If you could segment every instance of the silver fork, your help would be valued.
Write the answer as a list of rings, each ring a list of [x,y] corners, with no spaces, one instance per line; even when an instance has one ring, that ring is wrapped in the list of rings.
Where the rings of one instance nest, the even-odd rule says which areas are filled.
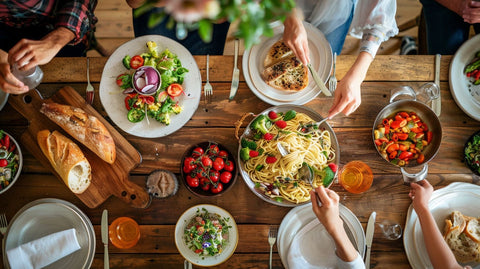
[[[5,214],[3,213],[4,214],[0,214],[0,232],[3,236],[5,234],[8,226],[8,222]]]
[[[270,269],[272,268],[272,257],[273,245],[275,244],[277,236],[278,228],[279,227],[274,226],[270,226],[268,238],[268,242],[270,246],[269,266]]]
[[[209,82],[209,56],[207,53],[206,71],[206,82],[204,86],[204,88],[205,102],[206,102],[210,103],[212,98],[213,92],[213,90],[211,85]]]
[[[91,85],[89,77],[89,58],[87,58],[87,80],[86,97],[86,102],[91,105],[92,103],[93,105],[94,93],[94,87]]]
[[[329,79],[328,83],[330,92],[332,92],[332,93],[336,90],[337,84],[337,80],[335,74],[336,76],[336,52],[334,53],[333,66],[333,71],[332,75]]]

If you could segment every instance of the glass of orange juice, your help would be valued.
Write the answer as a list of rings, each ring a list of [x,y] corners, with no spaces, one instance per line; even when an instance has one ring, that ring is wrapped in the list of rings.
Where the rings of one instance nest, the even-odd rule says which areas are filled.
[[[109,227],[109,237],[112,244],[118,248],[124,249],[134,247],[140,238],[140,230],[139,226],[136,221],[128,217],[119,217],[112,222]]]
[[[348,192],[354,193],[358,194],[367,191],[371,187],[373,180],[373,175],[372,171],[369,166],[365,163],[361,161],[352,161],[343,166],[342,170],[340,171],[339,182]]]

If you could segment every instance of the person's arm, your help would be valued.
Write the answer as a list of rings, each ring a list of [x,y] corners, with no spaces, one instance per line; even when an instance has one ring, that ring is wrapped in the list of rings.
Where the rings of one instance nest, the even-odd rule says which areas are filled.
[[[334,95],[334,102],[328,113],[328,118],[331,118],[341,112],[347,116],[356,110],[361,105],[361,84],[365,78],[370,65],[374,58],[369,53],[362,51],[359,54],[356,60],[347,73],[339,82]]]
[[[448,269],[457,268],[459,269],[464,268],[458,264],[454,255],[447,244],[438,228],[434,219],[428,207],[428,202],[434,189],[427,180],[423,180],[416,183],[411,183],[411,190],[409,195],[411,198],[414,209],[418,217],[424,238],[425,245],[431,262],[434,268],[439,269]]]
[[[312,208],[318,219],[324,226],[327,231],[332,237],[335,243],[337,256],[343,261],[350,262],[356,260],[359,254],[348,237],[344,229],[343,222],[339,214],[339,196],[333,191],[320,186],[316,189],[316,193],[313,189],[310,193],[312,202]],[[320,200],[321,206],[319,203]]]
[[[289,14],[284,22],[284,28],[283,39],[286,45],[293,51],[296,56],[302,63],[306,65],[310,62],[309,55],[308,39],[306,31],[303,24],[303,13],[300,9],[296,8]]]

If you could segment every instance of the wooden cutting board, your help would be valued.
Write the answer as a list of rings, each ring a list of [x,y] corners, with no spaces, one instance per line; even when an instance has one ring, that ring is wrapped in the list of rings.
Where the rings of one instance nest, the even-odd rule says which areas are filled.
[[[87,104],[83,98],[72,87],[64,87],[57,92],[50,98],[44,100],[36,90],[33,90],[24,95],[10,96],[9,103],[20,113],[29,120],[29,125],[27,130],[20,138],[21,143],[24,148],[32,153],[45,167],[49,167],[54,174],[63,182],[61,178],[55,171],[41,150],[37,143],[37,135],[38,131],[46,129],[51,131],[57,130],[68,137],[78,144],[89,161],[92,169],[92,180],[88,189],[83,194],[76,194],[81,201],[91,208],[95,208],[101,204],[112,195],[117,197],[134,207],[139,208],[146,208],[151,200],[145,188],[133,183],[129,181],[129,172],[139,164],[142,160],[141,156],[137,150],[114,128],[91,106]],[[112,135],[116,145],[116,161],[112,164],[107,163],[79,142],[72,138],[60,127],[40,112],[40,108],[44,102],[52,102],[79,107],[88,113],[97,117],[106,127]],[[69,190],[67,186],[64,187]]]

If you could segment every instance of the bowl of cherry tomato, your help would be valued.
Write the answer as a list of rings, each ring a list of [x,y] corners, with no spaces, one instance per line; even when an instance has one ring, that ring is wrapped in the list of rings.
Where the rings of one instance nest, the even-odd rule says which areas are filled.
[[[185,185],[192,193],[201,197],[208,197],[222,194],[233,186],[237,177],[237,169],[234,155],[224,146],[215,142],[210,141],[198,143],[192,146],[183,154],[181,165],[181,174]]]
[[[0,129],[0,194],[6,192],[15,182],[18,178],[23,165],[22,153],[18,143],[13,137],[4,131]]]

